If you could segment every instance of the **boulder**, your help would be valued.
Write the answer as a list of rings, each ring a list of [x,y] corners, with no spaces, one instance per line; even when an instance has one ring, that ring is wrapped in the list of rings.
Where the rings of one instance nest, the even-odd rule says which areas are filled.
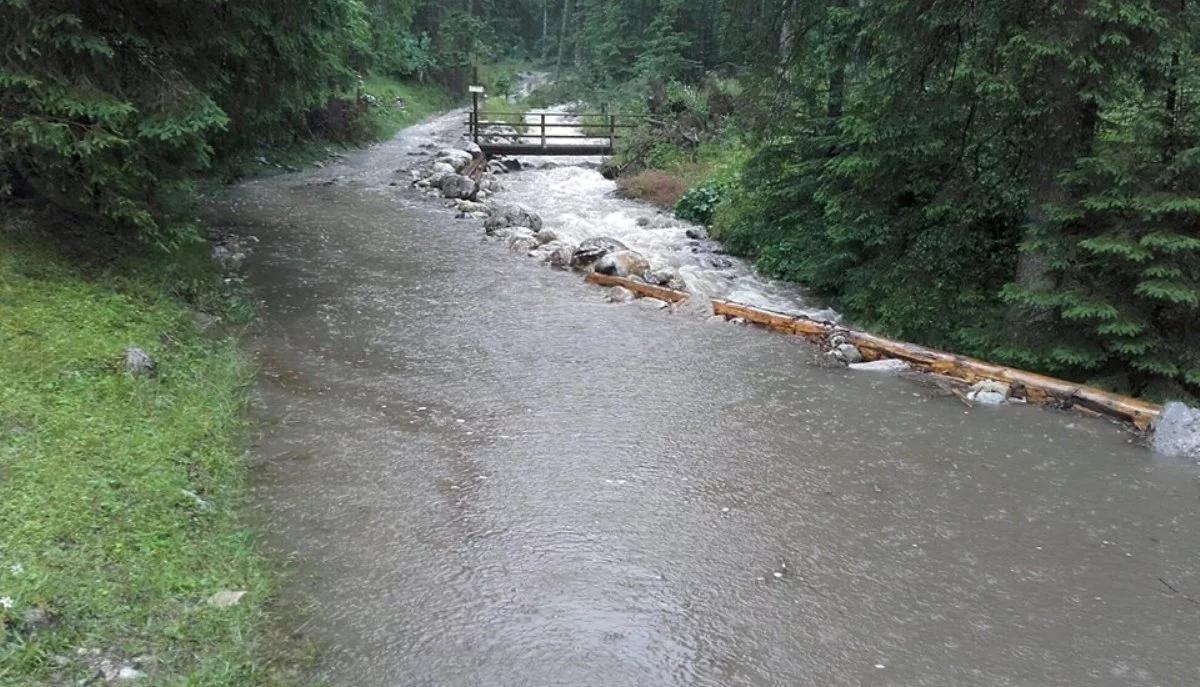
[[[986,406],[999,406],[1007,403],[1011,389],[1009,384],[993,380],[983,380],[971,387],[966,396],[969,401],[975,404]]]
[[[618,251],[629,250],[626,245],[615,239],[607,237],[593,237],[582,242],[576,250],[571,263],[574,267],[584,267],[594,263],[607,254]]]
[[[687,238],[695,240],[704,240],[708,239],[709,235],[707,230],[701,227],[691,227],[686,230],[685,234]]]
[[[594,271],[601,274],[621,277],[640,276],[651,270],[649,261],[641,254],[631,250],[617,250],[602,256],[594,264]]]
[[[516,233],[507,238],[507,244],[510,249],[516,252],[529,253],[535,250],[539,245],[536,238],[530,233]]]
[[[614,303],[628,303],[633,301],[637,298],[634,293],[625,287],[617,286],[609,289],[607,296],[607,301]]]
[[[448,163],[443,161],[436,161],[428,167],[427,173],[427,177],[439,179],[448,175],[455,174],[458,170]]]
[[[849,343],[840,343],[834,347],[830,354],[835,358],[846,364],[855,364],[863,362],[862,352],[854,345]]]
[[[669,307],[668,303],[659,299],[646,297],[648,298],[643,298],[637,301],[638,305],[648,310],[661,310]]]
[[[660,267],[662,266],[645,270],[644,277],[647,283],[656,285],[669,286],[670,284],[680,282],[678,274],[672,269],[668,267]]]
[[[491,214],[485,222],[485,228],[490,234],[502,228],[519,226],[531,228],[535,232],[540,231],[543,225],[540,216],[521,206],[515,205],[500,206],[493,209]]]
[[[474,142],[469,142],[463,145],[462,150],[473,157],[479,157],[483,155],[483,152],[480,146]]]
[[[708,260],[711,267],[720,270],[729,269],[734,266],[734,262],[729,257],[719,256],[711,256]]]
[[[444,149],[437,154],[436,161],[445,162],[453,168],[453,172],[458,173],[465,169],[472,160],[474,156],[469,152],[457,149]]]
[[[511,157],[500,158],[499,163],[504,166],[507,171],[514,172],[519,171],[524,167],[519,159]]]
[[[1167,456],[1200,460],[1200,410],[1178,402],[1172,402],[1165,405],[1155,427],[1153,445],[1156,452]]]
[[[443,196],[447,198],[458,199],[470,199],[476,194],[477,190],[476,183],[470,178],[456,174],[452,174],[444,177],[441,182],[440,186]]]
[[[540,245],[541,244],[547,244],[559,241],[557,233],[550,229],[546,228],[543,228],[536,233],[536,237]]]
[[[552,251],[545,257],[545,261],[553,267],[560,269],[570,269],[576,249],[572,246],[568,245],[561,245]]]

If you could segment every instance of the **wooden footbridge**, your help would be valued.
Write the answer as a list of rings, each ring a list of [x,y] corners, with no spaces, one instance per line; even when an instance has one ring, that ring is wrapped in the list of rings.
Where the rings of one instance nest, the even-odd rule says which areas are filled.
[[[630,130],[636,128],[645,115],[610,113],[604,110],[599,113],[536,112],[496,112],[482,113],[476,97],[467,124],[471,140],[478,144],[488,158],[510,155],[533,156],[612,156],[619,140],[627,137]]]

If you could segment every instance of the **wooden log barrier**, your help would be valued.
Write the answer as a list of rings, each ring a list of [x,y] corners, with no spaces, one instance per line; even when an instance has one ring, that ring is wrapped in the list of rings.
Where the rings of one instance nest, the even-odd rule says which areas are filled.
[[[607,287],[621,286],[631,291],[639,297],[646,297],[655,298],[670,303],[677,303],[688,299],[689,293],[651,284],[632,279],[607,275],[592,272],[587,275],[586,280],[590,283]]]
[[[725,300],[712,300],[714,315],[736,318],[780,332],[823,341],[838,333],[859,348],[866,360],[892,358],[908,362],[914,369],[959,380],[968,384],[991,380],[1009,384],[1030,403],[1085,410],[1130,423],[1143,432],[1149,430],[1161,412],[1161,406],[1087,386],[921,346],[844,328],[834,323],[775,312]],[[687,293],[626,278],[590,273],[586,281],[603,286],[623,286],[640,297],[651,297],[674,303],[688,299]]]

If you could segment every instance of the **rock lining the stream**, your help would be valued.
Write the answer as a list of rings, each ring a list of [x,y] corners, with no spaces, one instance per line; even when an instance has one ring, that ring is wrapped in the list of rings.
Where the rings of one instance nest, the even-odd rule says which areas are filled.
[[[643,255],[635,251],[627,250],[618,250],[605,254],[595,261],[593,270],[600,274],[621,277],[628,277],[635,276],[640,277],[650,271],[650,263]]]
[[[492,234],[501,229],[512,227],[525,227],[530,229],[535,233],[543,228],[543,223],[541,217],[527,208],[519,205],[505,205],[491,209],[491,214],[485,221],[484,226],[487,233]]]
[[[1200,460],[1200,409],[1192,408],[1180,402],[1172,402],[1165,405],[1156,425],[1153,443],[1154,450],[1164,456]]]
[[[609,253],[628,250],[628,246],[616,239],[602,236],[589,238],[582,242],[576,250],[572,260],[572,266],[580,268],[590,266]]]

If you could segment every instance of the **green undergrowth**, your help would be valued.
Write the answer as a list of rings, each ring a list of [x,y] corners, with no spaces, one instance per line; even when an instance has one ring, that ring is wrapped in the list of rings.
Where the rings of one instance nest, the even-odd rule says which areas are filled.
[[[144,684],[211,686],[282,684],[281,672],[264,659],[272,575],[242,517],[247,472],[243,457],[244,407],[253,374],[230,330],[253,315],[244,293],[230,289],[207,257],[207,245],[196,243],[172,253],[117,258],[111,241],[69,249],[31,230],[0,226],[0,686],[71,684],[93,677],[103,661],[144,671]],[[138,378],[124,372],[123,351],[136,344],[157,361],[156,375]],[[238,606],[216,609],[205,601],[222,589],[249,592]],[[223,319],[218,334],[202,332],[195,320],[197,307]]]
[[[255,147],[241,148],[217,160],[202,185],[206,191],[245,178],[291,172],[320,163],[334,155],[355,150],[365,144],[391,138],[401,130],[455,106],[462,100],[440,85],[398,80],[384,75],[372,74],[362,81],[360,92],[371,103],[355,116],[358,120],[344,128],[347,132],[333,139],[314,131],[312,136],[279,141],[265,141]]]

